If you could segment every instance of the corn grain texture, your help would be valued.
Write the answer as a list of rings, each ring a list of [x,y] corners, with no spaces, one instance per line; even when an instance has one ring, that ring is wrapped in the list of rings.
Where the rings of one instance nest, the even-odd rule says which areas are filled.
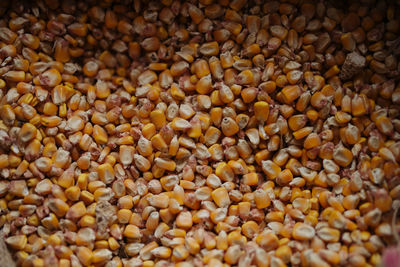
[[[1,0],[0,5],[0,234],[18,267],[78,267],[83,266],[130,267],[209,266],[270,267],[380,266],[386,248],[398,242],[399,221],[396,215],[400,205],[400,19],[400,1],[350,1],[172,0],[149,1],[133,0],[39,0],[35,1]],[[13,266],[7,263],[0,243],[0,265]]]

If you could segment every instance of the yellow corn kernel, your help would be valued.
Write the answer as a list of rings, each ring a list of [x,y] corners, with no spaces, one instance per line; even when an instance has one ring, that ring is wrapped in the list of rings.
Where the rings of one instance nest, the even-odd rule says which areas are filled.
[[[150,117],[152,122],[156,127],[158,129],[162,128],[166,123],[166,118],[164,112],[161,110],[154,110],[150,113]]]
[[[259,101],[254,104],[254,113],[256,117],[256,119],[262,122],[264,122],[268,119],[269,113],[269,105],[267,102],[263,101]]]
[[[212,195],[212,198],[216,204],[220,207],[227,207],[230,203],[231,202],[227,191],[225,188],[218,188],[213,191],[211,195]]]

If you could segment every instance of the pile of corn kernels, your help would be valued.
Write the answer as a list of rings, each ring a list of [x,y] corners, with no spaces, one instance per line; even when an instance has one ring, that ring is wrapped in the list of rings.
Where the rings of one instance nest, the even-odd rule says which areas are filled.
[[[277,267],[374,266],[381,264],[384,249],[397,241],[400,222],[396,215],[400,202],[400,2],[388,0],[336,1],[290,0],[286,1],[236,0],[38,0],[34,1],[2,0],[0,4],[0,233],[18,266],[28,267],[57,266],[63,267],[96,266],[114,267],[265,266]]]

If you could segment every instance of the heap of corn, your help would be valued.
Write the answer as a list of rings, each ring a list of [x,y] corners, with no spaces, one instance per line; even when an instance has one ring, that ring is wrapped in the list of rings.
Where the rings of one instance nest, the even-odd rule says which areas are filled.
[[[268,266],[274,267],[295,266],[377,266],[381,261],[384,248],[395,242],[400,224],[394,212],[400,207],[400,62],[400,1],[334,1],[290,0],[286,1],[236,0],[145,0],[39,0],[35,1],[1,0],[0,8],[0,232],[19,267],[53,267],[104,266],[109,267]]]

